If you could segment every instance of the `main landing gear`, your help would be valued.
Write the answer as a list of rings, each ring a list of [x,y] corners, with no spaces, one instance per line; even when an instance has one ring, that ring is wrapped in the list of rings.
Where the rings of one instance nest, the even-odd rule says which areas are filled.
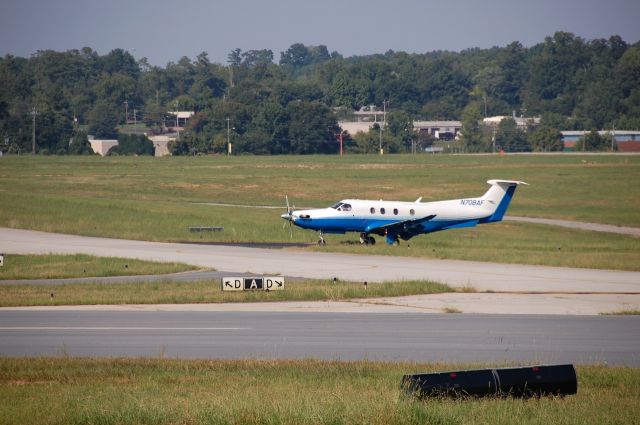
[[[363,232],[363,233],[360,234],[360,242],[361,244],[370,245],[375,245],[375,239],[371,236]]]

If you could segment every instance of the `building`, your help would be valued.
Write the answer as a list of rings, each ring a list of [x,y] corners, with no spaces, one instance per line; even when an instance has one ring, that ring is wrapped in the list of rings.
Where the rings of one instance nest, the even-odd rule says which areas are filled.
[[[338,121],[338,125],[352,136],[358,133],[367,133],[376,124],[384,126],[386,111],[382,110],[377,110],[375,105],[363,107],[357,111],[346,110],[346,108],[334,108],[334,110],[342,119]]]
[[[413,125],[414,131],[428,134],[437,140],[453,140],[457,138],[462,128],[462,123],[459,121],[414,121]]]
[[[616,143],[618,151],[623,152],[640,152],[640,130],[633,131],[621,130],[602,130],[598,132],[600,136],[611,136]],[[564,149],[570,151],[574,149],[576,143],[586,135],[589,131],[582,131],[561,131]]]
[[[169,128],[173,128],[173,131],[179,131],[183,130],[186,126],[189,120],[195,113],[194,111],[168,111],[167,114],[174,117],[166,122],[166,126]]]
[[[515,120],[517,127],[523,130],[525,130],[531,126],[539,126],[541,119],[540,117],[517,117],[514,115],[512,116],[499,116],[487,117],[483,119],[482,123],[487,126],[495,126],[499,125],[502,120],[507,119],[511,119]]]
[[[436,140],[452,140],[456,138],[461,131],[462,125],[460,121],[413,121],[413,127],[414,131],[428,134]],[[376,123],[384,128],[385,124],[384,122],[376,121],[341,121],[337,123],[343,130],[348,132],[352,136],[360,132],[367,133]]]
[[[338,124],[341,129],[348,132],[352,136],[358,133],[367,133],[373,126],[374,122],[346,121],[339,121]]]

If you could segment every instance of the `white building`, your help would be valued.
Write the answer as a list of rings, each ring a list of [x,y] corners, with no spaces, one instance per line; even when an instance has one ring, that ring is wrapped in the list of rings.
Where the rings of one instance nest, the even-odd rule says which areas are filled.
[[[185,128],[189,120],[195,113],[194,111],[168,111],[167,114],[174,116],[173,120],[165,123],[168,128],[174,128],[174,131],[180,131]]]
[[[499,125],[502,120],[507,119],[514,119],[518,128],[526,129],[530,126],[536,126],[540,124],[541,117],[527,117],[505,116],[495,116],[491,117],[487,117],[483,119],[483,124],[489,126],[495,126]]]
[[[372,127],[374,123],[373,122],[357,121],[342,121],[337,123],[342,130],[346,131],[353,136],[360,132],[367,133]]]

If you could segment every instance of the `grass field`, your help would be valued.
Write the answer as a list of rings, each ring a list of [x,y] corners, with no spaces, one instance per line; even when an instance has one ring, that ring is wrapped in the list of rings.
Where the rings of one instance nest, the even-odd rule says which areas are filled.
[[[526,180],[531,186],[519,188],[508,213],[512,215],[569,219],[640,227],[640,156],[580,156],[576,155],[472,156],[418,155],[354,156],[333,156],[123,158],[119,157],[5,157],[0,159],[0,226],[88,235],[164,241],[230,241],[289,242],[289,233],[279,216],[284,210],[284,194],[298,207],[325,206],[347,197],[413,200],[422,195],[424,201],[481,195],[487,189],[486,180],[492,178]],[[358,235],[330,236],[328,250],[441,258],[454,258],[521,263],[640,270],[640,238],[629,237],[519,223],[498,223],[470,229],[454,230],[417,237],[398,249],[379,244],[375,247],[353,246]],[[200,202],[282,206],[282,210],[221,207],[195,204]],[[224,226],[224,232],[209,234],[189,233],[188,226]],[[316,233],[294,229],[293,242],[315,242]]]
[[[402,374],[463,369],[460,365],[384,363],[367,361],[349,362],[305,360],[301,361],[190,361],[159,359],[2,359],[0,365],[0,424],[316,424],[599,424],[640,424],[640,370],[632,368],[593,366],[578,367],[578,394],[564,398],[516,399],[433,399],[422,402],[401,395],[399,386]]]
[[[361,283],[319,281],[315,280],[293,281],[285,281],[285,291],[264,291],[222,292],[220,286],[220,280],[212,281],[181,282],[169,281],[108,284],[92,283],[78,283],[52,286],[48,285],[0,285],[0,307],[46,305],[140,304],[176,304],[199,303],[250,302],[283,301],[334,301],[363,298],[392,297],[448,292],[455,291],[447,285],[425,281],[411,281],[376,283],[369,284],[366,289]]]
[[[0,280],[49,279],[93,277],[120,276],[176,273],[196,269],[196,267],[178,263],[161,263],[122,258],[104,257],[97,257],[80,254],[76,255],[4,255],[4,266],[0,268]]]

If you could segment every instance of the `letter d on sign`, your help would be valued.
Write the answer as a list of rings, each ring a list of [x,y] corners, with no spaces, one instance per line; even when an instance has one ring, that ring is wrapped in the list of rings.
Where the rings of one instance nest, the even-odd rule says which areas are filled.
[[[222,291],[242,291],[244,288],[244,277],[223,277],[222,280]]]
[[[264,277],[264,289],[269,291],[276,290],[284,290],[284,277],[278,276],[276,277]]]

